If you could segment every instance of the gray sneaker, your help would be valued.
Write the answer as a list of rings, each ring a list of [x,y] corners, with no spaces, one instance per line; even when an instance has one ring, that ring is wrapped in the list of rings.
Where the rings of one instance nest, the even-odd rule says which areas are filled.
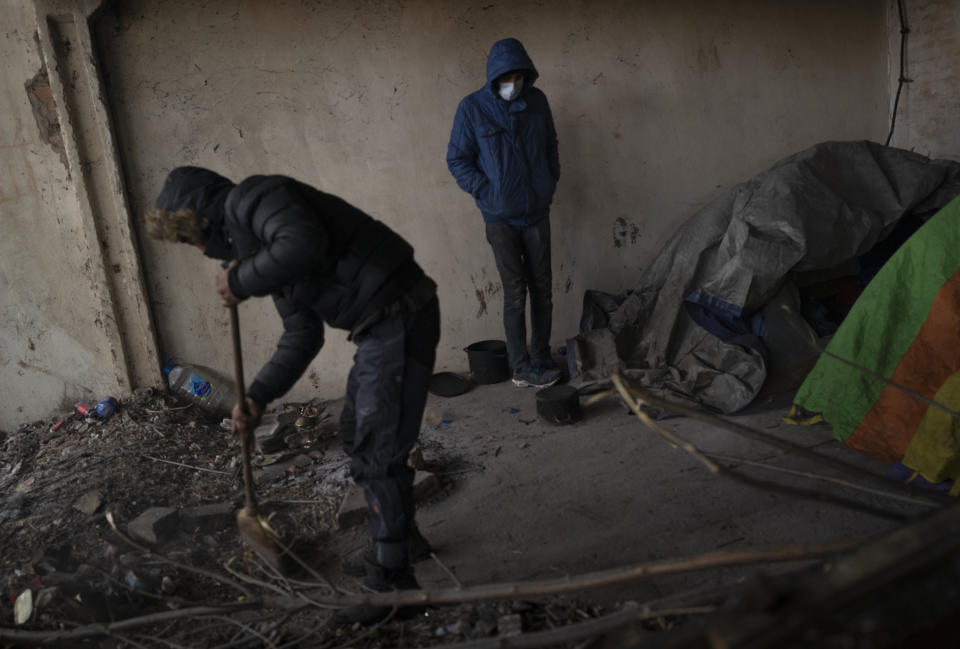
[[[544,368],[537,362],[529,363],[525,368],[515,370],[512,381],[516,387],[532,387],[541,388],[550,386],[556,383],[561,377],[560,371],[556,369],[548,369]]]

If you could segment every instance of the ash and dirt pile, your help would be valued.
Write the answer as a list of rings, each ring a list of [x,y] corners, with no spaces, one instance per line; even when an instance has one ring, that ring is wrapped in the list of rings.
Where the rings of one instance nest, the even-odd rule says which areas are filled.
[[[330,609],[224,611],[218,620],[175,614],[202,606],[228,606],[271,589],[271,578],[240,541],[234,515],[244,502],[238,443],[223,427],[223,422],[182,403],[167,393],[146,387],[125,398],[109,418],[71,413],[21,425],[0,437],[0,581],[4,598],[0,611],[0,646],[6,646],[11,631],[39,634],[29,641],[95,624],[108,624],[149,615],[168,615],[170,619],[112,634],[111,646],[326,646],[348,642],[356,646],[426,646],[558,627],[598,616],[602,608],[563,597],[538,602],[506,601],[430,608],[426,616],[406,621],[389,621],[373,630],[357,628],[332,632],[322,628]],[[284,404],[258,432],[255,470],[258,498],[272,525],[316,575],[361,591],[358,581],[339,575],[339,557],[324,551],[335,535],[352,534],[362,543],[362,527],[345,531],[337,513],[352,486],[346,456],[340,450],[331,403]],[[413,456],[417,468],[443,477],[431,498],[443,498],[469,478],[458,468],[471,463],[426,430]],[[84,646],[98,646],[105,636],[91,636]]]

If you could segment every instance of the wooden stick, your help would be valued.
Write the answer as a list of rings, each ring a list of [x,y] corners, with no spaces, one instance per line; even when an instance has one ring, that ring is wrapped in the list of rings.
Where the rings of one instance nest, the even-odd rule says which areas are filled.
[[[883,478],[861,468],[843,461],[821,455],[803,446],[787,441],[753,428],[702,410],[680,404],[658,397],[648,390],[631,385],[630,390],[641,397],[646,404],[674,413],[711,424],[745,438],[760,442],[841,472],[854,476],[859,480],[876,488],[899,493],[913,498],[917,501],[939,506],[956,502],[953,497]]]
[[[919,502],[912,498],[889,492],[870,488],[851,481],[813,473],[789,469],[751,460],[709,452],[703,452],[707,457],[731,463],[738,463],[763,469],[836,484],[852,489],[861,491],[874,495],[881,496],[914,504],[933,505],[925,502]]]
[[[831,503],[873,514],[888,519],[901,521],[906,520],[907,516],[829,493],[795,487],[753,478],[741,474],[713,461],[692,444],[658,425],[642,410],[643,400],[631,393],[630,388],[621,374],[617,371],[612,378],[614,384],[620,392],[624,400],[645,425],[672,444],[690,454],[702,463],[715,475],[723,476],[750,486],[785,493],[803,498]]]
[[[223,471],[200,467],[195,466],[175,461],[167,460],[150,456],[145,454],[140,454],[140,456],[146,459],[157,462],[165,463],[191,469],[198,471],[207,472],[224,475],[233,475],[232,473]]]
[[[768,563],[816,560],[852,550],[862,543],[861,539],[845,540],[806,545],[794,544],[712,552],[684,557],[637,564],[588,573],[575,577],[566,577],[514,583],[498,583],[434,590],[402,590],[379,593],[348,594],[332,597],[319,595],[314,598],[320,604],[336,606],[402,606],[422,604],[450,604],[501,599],[519,599],[582,591],[629,582],[708,569]],[[280,597],[266,596],[264,600],[265,606],[283,608],[302,605],[303,600],[292,596]]]
[[[258,599],[244,602],[209,606],[199,606],[155,613],[110,623],[84,626],[67,631],[23,631],[0,627],[0,640],[5,646],[9,641],[21,646],[48,646],[60,641],[69,640],[78,640],[108,635],[117,632],[163,622],[174,619],[219,614],[223,614],[259,608],[263,605]]]

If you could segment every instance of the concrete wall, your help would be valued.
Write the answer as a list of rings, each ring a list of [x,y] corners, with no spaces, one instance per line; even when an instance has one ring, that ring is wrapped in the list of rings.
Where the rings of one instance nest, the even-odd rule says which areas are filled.
[[[228,319],[212,293],[217,265],[191,248],[120,236],[125,257],[113,261],[96,239],[102,218],[121,230],[131,215],[134,231],[170,168],[184,164],[205,165],[235,179],[262,172],[289,174],[341,196],[394,227],[415,245],[418,260],[439,283],[443,323],[439,369],[466,370],[464,346],[478,339],[502,336],[500,288],[478,211],[449,175],[443,160],[453,114],[460,98],[483,84],[486,55],[492,42],[507,35],[522,39],[540,71],[539,85],[551,100],[559,134],[563,172],[553,212],[556,343],[575,333],[584,289],[626,289],[679,224],[721,191],[798,150],[827,139],[886,139],[890,104],[888,6],[865,0],[771,3],[760,0],[618,2],[577,0],[514,3],[418,1],[197,3],[186,0],[131,0],[108,6],[95,22],[90,54],[102,64],[103,91],[89,93],[94,114],[102,97],[113,117],[93,115],[101,133],[100,156],[75,154],[66,161],[42,139],[24,86],[42,67],[33,30],[55,42],[59,31],[22,1],[0,6],[5,65],[0,75],[2,162],[10,168],[0,208],[6,232],[0,270],[0,389],[0,427],[14,425],[81,396],[156,381],[156,360],[171,354],[230,372]],[[342,332],[330,331],[326,347],[288,399],[340,396],[353,351]],[[241,306],[246,368],[251,375],[271,353],[280,325],[268,300],[254,300]],[[137,273],[141,264],[158,344],[152,367],[145,366],[151,347],[136,347],[153,332],[134,291],[110,286],[106,270]],[[98,265],[99,304],[109,302],[123,345],[117,361],[115,336],[96,327],[98,311],[77,268]],[[108,190],[114,133],[124,180]],[[69,173],[106,163],[98,177]],[[51,58],[72,52],[61,35],[59,54],[47,43]],[[70,104],[70,78],[61,103]]]
[[[904,60],[904,77],[909,80],[902,88],[891,145],[915,151],[931,157],[960,160],[960,45],[960,4],[953,0],[903,0],[904,25],[908,30]],[[901,23],[897,0],[888,0],[888,9],[891,112],[893,108],[900,72]]]
[[[92,60],[84,54],[87,9],[83,2],[9,2],[0,6],[0,22],[5,36],[0,42],[0,167],[0,221],[3,225],[0,252],[0,426],[9,427],[69,408],[78,398],[89,401],[109,393],[128,392],[135,381],[151,381],[150,365],[133,361],[157,356],[138,264],[131,237],[125,211],[115,209],[123,193],[101,101]]]

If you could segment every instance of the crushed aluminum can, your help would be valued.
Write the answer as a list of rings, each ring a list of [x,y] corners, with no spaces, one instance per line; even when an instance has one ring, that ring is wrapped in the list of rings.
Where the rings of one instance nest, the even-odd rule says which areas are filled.
[[[80,402],[74,403],[74,411],[83,417],[87,417],[91,412],[92,409]]]
[[[96,406],[95,411],[98,416],[104,419],[108,418],[114,414],[118,406],[118,401],[113,397],[104,397]]]

